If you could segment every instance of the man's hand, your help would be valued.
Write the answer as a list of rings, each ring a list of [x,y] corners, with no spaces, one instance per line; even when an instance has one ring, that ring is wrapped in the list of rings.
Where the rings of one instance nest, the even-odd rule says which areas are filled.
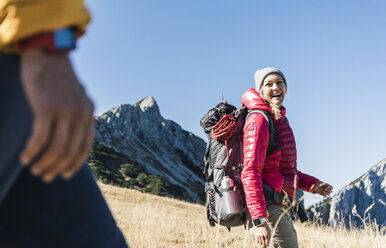
[[[72,68],[71,63],[67,54],[50,54],[40,50],[33,49],[22,52],[21,57],[21,76],[23,87],[30,105],[33,115],[33,123],[31,134],[21,155],[21,161],[24,166],[30,165],[32,174],[39,176],[47,183],[52,181],[55,177],[59,175],[66,179],[71,178],[81,167],[90,149],[93,136],[93,113],[94,109],[93,104],[86,94],[83,88],[79,82]]]
[[[264,246],[269,246],[269,244],[271,236],[271,232],[268,224],[266,222],[258,226],[256,226],[256,233],[257,243]]]
[[[317,193],[325,197],[329,196],[332,192],[333,187],[327,183],[321,182],[323,181],[319,181],[315,183],[313,190]]]

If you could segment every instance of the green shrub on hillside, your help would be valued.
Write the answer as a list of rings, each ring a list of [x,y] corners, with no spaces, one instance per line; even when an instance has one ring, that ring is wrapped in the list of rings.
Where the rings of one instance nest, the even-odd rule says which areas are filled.
[[[103,183],[110,184],[122,187],[138,189],[138,190],[156,195],[161,195],[163,196],[167,194],[166,183],[161,177],[147,173],[146,169],[142,166],[132,161],[125,155],[116,151],[110,147],[105,146],[96,142],[95,142],[92,150],[88,158],[88,163],[95,177]]]
[[[140,170],[134,165],[130,163],[125,163],[120,165],[120,172],[125,176],[133,178],[136,178],[140,172]]]

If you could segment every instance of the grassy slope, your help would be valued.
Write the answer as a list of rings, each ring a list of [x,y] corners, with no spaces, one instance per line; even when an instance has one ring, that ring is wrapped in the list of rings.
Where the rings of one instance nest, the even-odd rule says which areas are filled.
[[[124,189],[108,185],[100,184],[102,190],[113,213],[131,248],[141,247],[145,248],[162,247],[206,247],[210,248],[215,247],[257,247],[254,241],[253,236],[246,232],[243,227],[233,228],[230,233],[224,227],[212,228],[207,224],[206,219],[205,207],[198,205],[158,196],[141,193],[135,190]],[[334,229],[327,227],[311,225],[307,224],[295,223],[295,227],[297,231],[299,240],[299,244],[301,248],[335,247],[336,248],[356,247],[377,248],[383,247],[386,242],[386,237],[376,233],[369,229],[363,230],[354,230],[348,231],[343,228]]]

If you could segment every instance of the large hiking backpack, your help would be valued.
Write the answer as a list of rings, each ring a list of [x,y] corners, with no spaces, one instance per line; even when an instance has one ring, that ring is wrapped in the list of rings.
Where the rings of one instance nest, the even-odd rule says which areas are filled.
[[[205,164],[204,172],[206,181],[205,188],[206,196],[207,218],[210,225],[214,227],[216,223],[227,227],[239,226],[246,223],[246,215],[247,211],[245,198],[241,180],[241,172],[243,168],[243,146],[242,135],[245,121],[249,114],[257,112],[263,115],[268,120],[269,136],[269,142],[267,151],[267,155],[272,154],[278,147],[276,130],[273,121],[268,113],[263,110],[249,110],[244,106],[237,108],[225,102],[226,103],[220,103],[215,107],[209,110],[207,114],[201,119],[200,123],[204,130],[208,140],[204,158]]]

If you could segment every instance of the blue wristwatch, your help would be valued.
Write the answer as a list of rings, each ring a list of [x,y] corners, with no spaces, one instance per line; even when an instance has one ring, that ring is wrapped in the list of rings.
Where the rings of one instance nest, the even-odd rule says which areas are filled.
[[[19,51],[23,51],[29,49],[34,49],[39,48],[49,52],[67,52],[76,48],[76,39],[74,30],[70,28],[64,28],[62,29],[58,29],[51,32],[47,32],[38,34],[34,36],[24,39],[16,43],[16,46]]]

